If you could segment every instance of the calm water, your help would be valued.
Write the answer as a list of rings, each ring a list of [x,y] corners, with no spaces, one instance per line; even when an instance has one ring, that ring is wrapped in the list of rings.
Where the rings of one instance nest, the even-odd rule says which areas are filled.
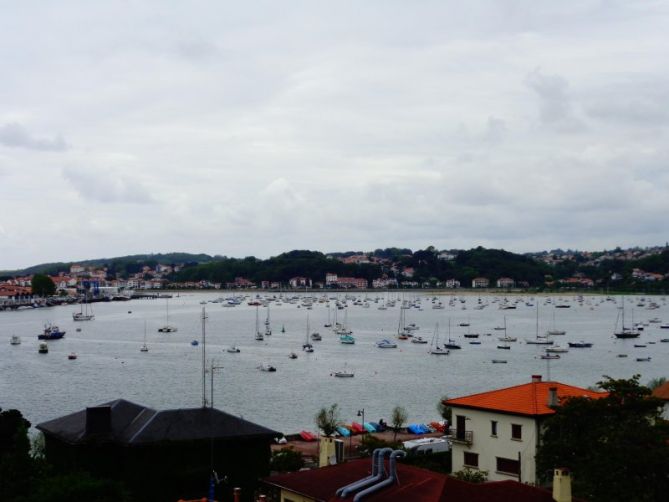
[[[354,421],[357,409],[364,408],[366,420],[388,419],[395,404],[407,408],[411,421],[437,420],[436,403],[442,395],[456,396],[528,382],[531,374],[550,374],[553,379],[581,386],[592,385],[604,375],[623,378],[640,372],[642,384],[666,374],[669,361],[669,343],[658,342],[669,335],[669,331],[652,322],[637,340],[618,340],[611,337],[619,310],[615,302],[588,295],[580,305],[574,297],[564,297],[572,308],[556,309],[543,298],[523,297],[516,310],[500,310],[492,295],[480,299],[489,306],[477,311],[478,296],[461,296],[449,307],[449,296],[441,296],[445,310],[432,310],[431,295],[405,294],[405,300],[422,299],[422,311],[414,307],[406,311],[406,322],[421,326],[415,334],[431,340],[436,322],[440,323],[441,341],[447,340],[449,319],[452,337],[463,345],[448,356],[427,355],[428,346],[398,340],[398,349],[377,349],[374,342],[396,335],[401,303],[382,311],[369,293],[370,308],[351,305],[337,313],[341,322],[346,311],[348,324],[356,338],[356,345],[342,345],[338,336],[322,326],[328,319],[328,306],[316,303],[311,310],[287,303],[269,308],[273,335],[260,342],[254,340],[256,308],[245,304],[227,309],[216,303],[207,303],[207,357],[223,368],[215,373],[214,406],[285,433],[315,429],[313,417],[320,407],[338,402],[344,420]],[[192,347],[190,341],[201,337],[200,302],[220,297],[220,293],[182,294],[169,300],[170,323],[178,326],[179,332],[166,334],[156,332],[165,321],[166,300],[150,300],[94,304],[95,321],[73,323],[71,315],[79,307],[70,306],[0,313],[0,408],[20,408],[33,424],[109,400],[123,398],[156,408],[192,407],[201,405],[201,347]],[[538,358],[544,347],[522,343],[535,335],[536,308],[524,302],[539,302],[540,333],[552,326],[554,312],[556,325],[568,333],[554,338],[560,345],[583,339],[594,343],[593,349],[572,349],[559,360],[547,361]],[[626,297],[626,318],[644,322],[656,317],[669,323],[669,309],[663,297],[645,297],[645,305],[654,300],[661,307],[653,311],[637,305],[643,297]],[[49,342],[49,355],[37,354],[37,336],[45,322],[54,322],[68,332],[63,340]],[[324,338],[310,355],[301,351],[305,338],[308,313],[312,331],[318,330]],[[492,328],[503,325],[505,316],[508,334],[519,338],[509,351],[496,349],[502,332]],[[481,346],[471,345],[462,335],[468,331],[481,333]],[[352,379],[336,379],[330,374],[345,367],[356,373]],[[261,372],[257,367],[264,362],[277,366],[277,373]],[[146,321],[149,353],[140,353]],[[10,335],[21,335],[22,344],[14,347],[9,344]],[[238,355],[224,351],[232,343],[241,347]],[[491,364],[494,357],[508,360],[508,364]],[[261,329],[268,309],[260,307]],[[652,356],[651,362],[636,362],[636,357]],[[73,350],[80,357],[75,361],[66,358]],[[291,350],[300,355],[295,361],[287,358]],[[633,344],[655,342],[644,348],[634,348]],[[469,329],[458,325],[469,321]]]

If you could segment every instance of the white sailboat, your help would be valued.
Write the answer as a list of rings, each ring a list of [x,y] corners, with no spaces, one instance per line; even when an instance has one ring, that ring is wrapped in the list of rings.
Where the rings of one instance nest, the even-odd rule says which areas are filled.
[[[314,351],[313,345],[310,343],[309,336],[310,327],[309,320],[309,314],[307,314],[306,338],[306,340],[302,347],[304,351],[310,353]]]
[[[147,324],[145,319],[144,324],[144,335],[143,344],[140,349],[141,352],[148,352],[149,350],[146,342],[147,332]]]
[[[264,321],[265,327],[265,331],[264,335],[269,337],[272,333],[272,332],[270,324],[270,307],[268,302],[267,307],[267,316],[265,322]]]
[[[548,335],[555,336],[563,335],[567,334],[565,330],[561,330],[556,328],[555,315],[555,309],[553,312],[553,318],[552,327],[547,332]]]
[[[85,292],[83,301],[81,304],[81,308],[80,312],[72,313],[73,321],[89,321],[94,319],[94,315],[92,312],[92,305],[91,308],[91,312],[88,311],[87,293]]]
[[[543,345],[552,345],[554,342],[547,337],[549,336],[543,336],[543,337],[539,335],[539,302],[536,302],[536,330],[534,339],[525,339],[526,344]]]
[[[255,327],[255,340],[259,341],[263,341],[264,340],[264,336],[262,332],[260,331],[259,322],[259,307],[260,306],[256,305]]]

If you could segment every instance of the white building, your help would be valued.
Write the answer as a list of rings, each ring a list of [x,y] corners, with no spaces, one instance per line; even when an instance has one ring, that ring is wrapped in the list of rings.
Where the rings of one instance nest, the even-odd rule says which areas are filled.
[[[452,449],[452,471],[458,471],[467,468],[487,471],[489,481],[514,479],[524,483],[533,483],[537,481],[535,459],[542,421],[554,413],[553,405],[558,406],[561,399],[567,397],[586,396],[598,399],[606,394],[552,381],[543,382],[540,375],[533,375],[531,383],[448,400],[444,404],[452,409],[452,417],[455,427],[451,429]]]

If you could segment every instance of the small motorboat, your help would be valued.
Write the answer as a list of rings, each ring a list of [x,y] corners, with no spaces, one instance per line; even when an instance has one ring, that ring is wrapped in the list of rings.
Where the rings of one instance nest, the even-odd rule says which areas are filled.
[[[295,352],[291,352],[288,357],[291,359],[297,359],[298,357],[298,356]]]
[[[492,359],[492,363],[497,364],[506,364],[507,362],[507,360],[499,359]]]
[[[21,338],[17,335],[13,335],[10,339],[10,344],[13,345],[20,345],[21,343]]]
[[[651,361],[651,357],[649,356],[647,357],[636,358],[636,361],[639,362],[647,362]]]
[[[634,344],[634,347],[637,348],[644,348],[648,345],[644,344]]]
[[[76,360],[78,356],[77,355],[75,352],[71,352],[68,356],[68,360]]]
[[[376,343],[377,348],[388,349],[393,348],[397,348],[397,344],[386,339],[385,339]]]
[[[147,345],[145,344],[143,344],[140,349],[141,352],[148,352],[149,350]]]
[[[472,345],[481,345],[481,341],[475,340],[471,341],[469,341],[469,344]]]
[[[578,341],[580,342],[568,342],[568,346],[572,348],[590,348],[594,345],[592,343],[583,341]]]
[[[261,371],[266,372],[276,372],[276,368],[270,364],[268,363],[264,363],[258,367]]]
[[[320,341],[322,340],[322,336],[317,332],[315,332],[311,334],[311,339],[314,341]]]
[[[417,337],[413,337],[411,341],[411,343],[420,344],[427,344],[428,342],[428,341],[419,336]]]
[[[560,356],[557,354],[542,354],[541,357],[542,360],[549,360],[556,359],[560,359]]]
[[[341,378],[350,378],[354,377],[354,373],[350,371],[346,370],[340,370],[342,371],[337,371],[332,374],[334,377]]]
[[[240,353],[240,349],[236,346],[234,345],[230,347],[227,350],[228,353]]]
[[[667,343],[669,342],[669,338],[663,338],[659,340],[661,341],[659,342]]]
[[[199,345],[199,341],[197,340],[193,340],[189,343],[193,346],[197,346]]]
[[[80,332],[83,330],[80,328],[76,328],[76,332]]]
[[[48,351],[48,346],[46,342],[42,342],[39,344],[38,353],[43,354],[47,354],[49,350]]]
[[[617,357],[620,358],[626,358],[629,356],[626,354],[618,354]]]

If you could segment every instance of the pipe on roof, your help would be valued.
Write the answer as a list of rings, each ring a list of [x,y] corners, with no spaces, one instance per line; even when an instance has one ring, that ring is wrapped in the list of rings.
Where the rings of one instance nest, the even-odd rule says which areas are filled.
[[[386,475],[384,462],[386,454],[391,454],[393,450],[390,448],[378,448],[373,451],[372,466],[372,475],[340,488],[336,491],[336,495],[340,497],[345,498],[354,492],[373,484],[383,479]]]
[[[384,488],[392,485],[398,481],[396,466],[396,461],[397,457],[406,457],[406,452],[400,450],[396,450],[391,453],[389,463],[389,470],[390,472],[388,477],[382,481],[374,485],[369,487],[355,495],[353,502],[359,502],[363,497],[379,491]]]

